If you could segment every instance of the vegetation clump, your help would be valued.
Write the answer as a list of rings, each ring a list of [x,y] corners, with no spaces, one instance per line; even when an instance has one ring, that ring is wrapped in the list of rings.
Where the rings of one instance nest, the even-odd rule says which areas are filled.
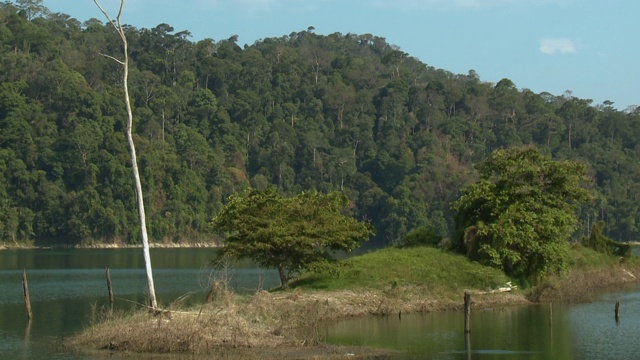
[[[338,192],[323,194],[316,192],[303,192],[294,197],[285,198],[273,188],[262,190],[248,188],[242,193],[231,197],[226,205],[212,220],[212,226],[217,230],[225,233],[225,245],[218,253],[218,257],[249,258],[265,268],[277,268],[282,287],[287,289],[290,278],[312,263],[331,258],[331,251],[350,251],[360,246],[362,241],[367,241],[374,232],[373,227],[366,221],[359,221],[342,213],[349,202],[346,196]]]
[[[474,263],[462,256],[431,247],[399,248],[387,248],[348,258],[335,263],[316,264],[291,284],[298,288],[316,290],[366,289],[387,290],[392,287],[397,288],[422,288],[424,298],[451,299],[458,297],[461,289],[492,290],[509,281],[508,277],[500,270]]]
[[[589,236],[581,238],[581,242],[584,246],[592,249],[600,253],[624,257],[629,257],[631,254],[631,249],[630,245],[617,242],[605,236],[603,232],[605,225],[604,221],[600,221],[592,226]]]
[[[428,246],[434,247],[438,247],[444,238],[439,234],[434,226],[428,225],[423,225],[407,232],[407,234],[395,245],[402,248],[405,247]]]
[[[601,289],[613,286],[621,286],[626,283],[635,283],[640,275],[640,264],[636,256],[621,257],[597,251],[578,243],[571,246],[568,261],[569,268],[563,276],[554,275],[546,277],[535,286],[525,290],[526,297],[533,302],[552,301],[568,303],[576,303],[593,301]]]
[[[456,232],[451,244],[452,248],[484,264],[504,270],[506,274],[535,283],[546,275],[559,274],[566,270],[570,238],[576,229],[577,222],[576,209],[582,202],[590,201],[591,197],[585,186],[587,182],[585,165],[577,162],[552,160],[533,146],[495,150],[479,167],[480,179],[466,188],[462,196],[451,205],[456,211]]]

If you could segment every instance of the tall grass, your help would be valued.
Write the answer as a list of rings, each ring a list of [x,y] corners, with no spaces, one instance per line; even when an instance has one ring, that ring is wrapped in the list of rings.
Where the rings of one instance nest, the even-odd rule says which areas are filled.
[[[548,277],[535,287],[530,289],[526,295],[529,300],[536,302],[557,301],[569,303],[575,303],[592,301],[602,288],[614,285],[618,285],[630,282],[637,282],[640,277],[640,264],[637,256],[629,256],[623,257],[602,253],[576,243],[571,249],[569,261],[569,270],[561,276],[552,276]]]
[[[620,257],[602,253],[581,245],[577,244],[571,247],[569,263],[570,268],[575,270],[580,269],[596,269],[615,266],[620,263],[621,259]],[[631,262],[637,262],[637,258],[632,256],[624,259],[624,261]]]

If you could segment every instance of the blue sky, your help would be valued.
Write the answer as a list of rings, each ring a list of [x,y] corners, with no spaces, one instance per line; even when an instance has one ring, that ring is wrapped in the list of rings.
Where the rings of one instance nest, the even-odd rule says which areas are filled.
[[[622,111],[632,105],[640,105],[640,47],[638,43],[640,27],[637,17],[640,12],[640,1],[629,0],[324,0],[126,0],[123,22],[139,28],[152,28],[161,23],[166,23],[174,27],[175,31],[190,30],[193,42],[205,38],[226,39],[235,34],[239,35],[239,45],[251,44],[258,39],[286,35],[314,26],[316,33],[325,35],[337,32],[361,34],[367,33],[386,38],[388,42],[429,65],[465,75],[471,69],[475,70],[483,81],[495,83],[504,78],[510,78],[519,89],[527,88],[537,93],[545,91],[555,95],[563,95],[568,89],[575,97],[592,99],[595,106],[607,100],[613,101],[616,108]],[[44,5],[52,12],[62,12],[83,21],[93,17],[105,20],[92,0],[43,0]],[[120,0],[100,0],[101,4],[115,17]]]

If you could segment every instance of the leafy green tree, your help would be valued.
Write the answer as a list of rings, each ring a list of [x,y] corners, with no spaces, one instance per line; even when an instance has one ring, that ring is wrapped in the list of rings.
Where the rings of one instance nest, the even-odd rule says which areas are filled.
[[[326,194],[315,192],[304,192],[290,198],[283,198],[273,187],[266,190],[246,189],[243,193],[229,197],[229,203],[212,219],[212,225],[216,230],[226,234],[226,245],[219,253],[219,257],[249,258],[255,261],[261,266],[278,269],[282,288],[287,288],[292,276],[314,262],[329,258],[331,251],[350,251],[359,246],[361,241],[366,241],[374,231],[372,226],[367,221],[359,221],[343,214],[343,209],[349,204],[346,196],[337,192]]]
[[[563,119],[566,125],[567,130],[566,137],[568,149],[575,148],[584,143],[589,142],[592,137],[597,134],[597,129],[593,126],[597,120],[598,113],[591,105],[592,100],[579,99],[571,96],[570,92],[566,95],[570,98],[556,111],[557,115]]]
[[[400,77],[400,66],[404,60],[408,57],[408,54],[403,52],[399,50],[393,50],[388,53],[382,58],[382,63],[391,67],[392,69],[392,77]]]
[[[452,208],[458,211],[456,218],[456,233],[452,243],[453,248],[466,253],[469,257],[485,264],[501,268],[509,275],[533,281],[546,274],[560,272],[566,267],[568,241],[576,227],[575,205],[590,199],[590,194],[584,186],[587,180],[585,176],[586,170],[584,164],[568,161],[554,161],[534,147],[517,147],[494,151],[489,158],[479,166],[480,179],[468,187],[460,198],[452,204]]]
[[[15,0],[20,10],[24,12],[26,17],[29,22],[36,17],[48,13],[48,9],[42,4],[43,0]]]

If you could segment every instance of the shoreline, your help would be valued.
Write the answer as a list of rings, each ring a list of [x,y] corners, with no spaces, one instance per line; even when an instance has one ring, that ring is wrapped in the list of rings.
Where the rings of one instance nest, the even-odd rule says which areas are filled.
[[[464,306],[462,299],[463,293],[456,299],[438,299],[424,286],[408,286],[381,290],[366,289],[317,291],[294,290],[283,292],[259,291],[247,297],[223,291],[216,294],[212,303],[193,308],[163,309],[155,312],[142,309],[127,313],[121,313],[96,324],[68,340],[67,345],[75,351],[122,354],[142,354],[153,355],[166,353],[197,358],[213,355],[222,359],[290,360],[297,359],[375,359],[392,358],[400,353],[395,350],[326,344],[318,329],[327,324],[353,318],[399,316],[410,314],[449,311],[460,311]],[[474,309],[491,309],[497,311],[507,307],[532,305],[521,292],[483,293],[479,291],[472,294]]]
[[[142,248],[142,244],[131,245],[107,243],[101,243],[103,244],[82,245],[84,244],[70,245],[0,245],[0,251],[9,250],[41,250],[64,249],[131,249]],[[150,243],[149,245],[150,249],[169,249],[192,248],[217,248],[222,246],[216,243],[198,242],[196,243]]]
[[[474,289],[460,289],[459,294],[446,297],[431,293],[428,286],[401,286],[375,290],[366,288],[346,290],[307,290],[299,288],[288,291],[261,291],[245,296],[222,290],[216,291],[213,302],[193,308],[163,309],[155,314],[144,309],[118,315],[95,324],[68,341],[68,345],[77,351],[107,351],[124,355],[128,353],[145,354],[171,353],[196,357],[214,354],[224,359],[290,360],[295,359],[336,359],[340,358],[371,359],[388,358],[398,353],[391,350],[336,346],[325,343],[317,330],[324,324],[352,318],[376,316],[401,316],[406,314],[448,311],[460,311],[464,308],[463,291],[470,291],[472,298],[472,311],[479,309],[490,309],[494,311],[515,306],[528,306],[549,302],[580,303],[589,301],[603,289],[612,286],[638,283],[640,276],[640,266],[636,264],[619,264],[612,267],[596,269],[577,269],[564,278],[552,279],[531,289],[489,293]]]

